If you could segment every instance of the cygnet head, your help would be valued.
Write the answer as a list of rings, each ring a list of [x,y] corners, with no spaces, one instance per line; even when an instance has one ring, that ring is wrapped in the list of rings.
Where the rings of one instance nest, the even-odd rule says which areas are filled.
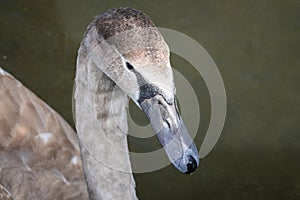
[[[192,173],[199,165],[199,157],[197,149],[186,129],[178,111],[175,96],[176,89],[174,84],[172,71],[169,58],[169,48],[162,36],[149,17],[140,11],[129,8],[116,8],[98,16],[90,25],[85,36],[85,42],[89,44],[90,57],[93,61],[101,70],[105,74],[123,90],[146,114],[154,131],[173,165],[180,171],[184,173]]]

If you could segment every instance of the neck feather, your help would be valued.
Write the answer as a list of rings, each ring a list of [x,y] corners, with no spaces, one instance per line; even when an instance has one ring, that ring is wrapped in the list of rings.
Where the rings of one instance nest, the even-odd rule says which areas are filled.
[[[77,62],[76,83],[75,100],[76,126],[80,143],[81,153],[83,163],[83,167],[89,193],[90,199],[136,199],[135,188],[135,183],[132,175],[130,161],[128,152],[127,135],[127,124],[126,109],[128,102],[127,95],[111,80],[104,74],[100,70],[89,57],[86,46],[82,43],[80,48]]]

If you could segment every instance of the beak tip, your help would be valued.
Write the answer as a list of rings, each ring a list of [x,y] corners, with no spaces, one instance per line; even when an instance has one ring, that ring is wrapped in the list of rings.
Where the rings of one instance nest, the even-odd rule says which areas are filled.
[[[190,174],[194,172],[197,168],[199,166],[199,162],[200,162],[198,157],[193,155],[188,155],[184,158],[186,159],[181,158],[171,163],[174,165],[176,169],[185,174]]]
[[[189,156],[187,166],[187,172],[186,170],[185,174],[190,174],[192,173],[197,169],[198,165],[197,161],[191,156]]]

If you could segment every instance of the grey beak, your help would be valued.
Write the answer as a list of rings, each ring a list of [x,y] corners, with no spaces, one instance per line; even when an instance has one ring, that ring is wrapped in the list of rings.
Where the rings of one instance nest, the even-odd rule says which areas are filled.
[[[199,165],[199,155],[197,149],[184,124],[180,116],[176,104],[176,100],[172,104],[168,104],[163,97],[159,94],[158,94],[148,99],[144,99],[140,104],[141,107],[147,116],[150,121],[150,123],[165,151],[169,159],[176,168],[180,171],[184,173],[189,174],[196,170]]]

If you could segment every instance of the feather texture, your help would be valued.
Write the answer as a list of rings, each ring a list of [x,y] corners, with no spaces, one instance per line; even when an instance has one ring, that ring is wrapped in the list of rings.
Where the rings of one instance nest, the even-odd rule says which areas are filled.
[[[82,172],[82,165],[80,157],[80,153],[76,134],[63,118],[18,81],[12,76],[1,69],[0,78],[0,183],[5,190],[0,190],[9,192],[15,200],[37,199],[88,199],[85,182]]]

